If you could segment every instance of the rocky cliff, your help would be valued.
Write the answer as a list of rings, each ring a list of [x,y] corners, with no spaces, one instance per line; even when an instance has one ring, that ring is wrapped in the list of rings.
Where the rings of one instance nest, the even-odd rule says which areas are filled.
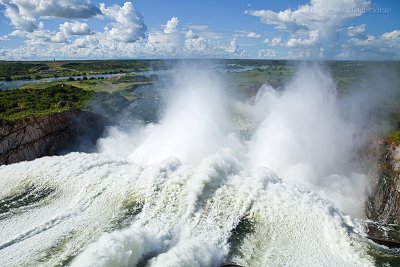
[[[367,217],[371,220],[386,224],[400,224],[400,147],[390,142],[383,142],[380,146],[378,153],[378,157],[376,179],[371,192],[366,202],[366,209],[365,209]]]
[[[87,150],[94,145],[96,141],[101,135],[106,125],[110,124],[108,119],[98,114],[86,111],[82,111],[77,109],[72,109],[67,111],[53,114],[37,118],[28,118],[14,122],[0,121],[0,164],[9,164],[27,160],[32,160],[39,157],[54,155],[73,150]]]

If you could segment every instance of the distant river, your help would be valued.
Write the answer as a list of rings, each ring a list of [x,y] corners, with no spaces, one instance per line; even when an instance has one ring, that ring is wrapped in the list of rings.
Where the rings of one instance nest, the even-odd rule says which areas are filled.
[[[101,78],[99,77],[109,78],[122,75],[122,73],[115,73],[113,74],[106,74],[86,75],[74,76],[62,77],[52,77],[34,80],[21,80],[5,81],[1,81],[0,84],[0,90],[3,90],[16,89],[20,87],[28,84],[47,83],[51,82],[56,81],[68,80],[69,77],[71,77],[75,79],[79,79],[77,78],[83,79],[83,77],[87,77],[88,79],[93,78]]]
[[[59,81],[66,80],[70,77],[73,77],[75,79],[86,77],[89,79],[92,78],[98,78],[102,77],[106,78],[110,78],[122,75],[126,73],[116,73],[112,74],[106,74],[86,75],[74,76],[56,77],[52,77],[34,80],[22,80],[4,81],[0,81],[0,90],[5,90],[16,89],[22,86],[29,84],[45,83],[49,83],[55,81]],[[232,64],[224,65],[226,64],[222,64],[215,67],[217,70],[223,73],[230,72],[242,72],[254,70],[257,66],[251,66]],[[136,74],[148,76],[154,74],[160,77],[161,76],[170,74],[174,73],[172,69],[166,69],[168,70],[162,69],[164,70],[149,70],[140,72],[136,72]],[[267,66],[258,66],[258,68],[263,69],[269,68]]]

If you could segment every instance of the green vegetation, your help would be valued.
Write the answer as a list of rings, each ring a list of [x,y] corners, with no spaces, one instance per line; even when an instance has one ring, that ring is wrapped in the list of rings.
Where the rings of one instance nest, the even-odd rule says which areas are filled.
[[[111,114],[119,111],[127,102],[135,100],[137,96],[132,95],[132,90],[140,86],[152,84],[157,80],[156,76],[146,76],[135,74],[141,71],[165,69],[178,62],[178,60],[92,60],[90,61],[17,62],[0,61],[0,80],[33,79],[48,77],[65,77],[65,79],[46,83],[27,84],[16,90],[0,91],[0,119],[13,120],[30,116],[39,116],[72,108],[77,108],[89,110],[95,106]],[[214,60],[218,64],[222,64],[227,71],[226,76],[231,88],[234,88],[245,97],[254,94],[262,84],[267,83],[276,88],[283,86],[294,74],[299,61],[269,60],[251,60],[234,59],[230,60]],[[332,61],[326,63],[337,84],[340,94],[345,93],[352,88],[366,82],[370,68],[379,64],[390,69],[400,69],[400,64],[396,62],[359,62],[353,61],[345,62]],[[400,119],[394,122],[397,127],[387,138],[392,142],[400,143]],[[109,74],[112,73],[122,73],[110,78],[95,78],[88,75]],[[387,108],[393,113],[400,113],[400,109]],[[194,60],[197,64],[203,60]],[[79,79],[73,76],[84,76]],[[186,60],[189,64],[192,60]],[[243,67],[249,69],[243,71]],[[203,61],[207,64],[208,60]]]
[[[38,117],[56,112],[65,111],[72,108],[78,108],[84,110],[100,109],[106,113],[111,115],[117,112],[131,102],[119,92],[108,93],[83,90],[74,86],[65,84],[57,84],[38,90],[29,88],[16,90],[0,91],[0,119],[9,121],[13,121],[27,117]]]
[[[293,75],[294,71],[294,66],[290,65],[275,65],[271,66],[264,66],[268,68],[257,68],[253,70],[246,71],[240,72],[228,72],[228,76],[233,83],[240,89],[248,89],[253,88],[258,89],[262,84],[267,83],[276,88],[281,86]]]
[[[70,69],[79,72],[109,73],[119,73],[137,71],[141,71],[151,69],[161,69],[165,67],[163,61],[159,60],[109,60],[105,61],[85,61],[65,62],[60,66],[63,68]]]
[[[22,90],[27,88],[34,89],[44,89],[50,86],[54,86],[64,84],[70,85],[79,88],[83,90],[111,92],[132,89],[145,85],[152,84],[155,78],[148,77],[141,75],[128,74],[130,75],[126,75],[116,76],[111,78],[105,79],[75,79],[71,77],[67,80],[59,81],[55,81],[50,83],[46,83],[28,84],[21,87]]]
[[[12,79],[12,77],[18,77],[16,76],[27,78],[27,77],[31,78],[32,77],[28,74],[33,74],[38,73],[38,70],[44,67],[46,67],[46,63],[39,63],[29,62],[25,63],[17,62],[10,62],[0,61],[0,80],[4,80],[7,81]]]
[[[46,83],[27,84],[18,89],[0,91],[0,119],[13,121],[28,117],[37,117],[74,108],[85,110],[100,110],[110,115],[117,113],[124,107],[137,98],[130,93],[134,88],[145,85],[152,84],[157,77],[150,77],[132,74],[119,75],[106,79],[102,77],[98,79],[84,77],[79,79],[72,78]],[[88,75],[102,73],[118,73],[140,71],[151,69],[158,69],[164,67],[163,61],[151,60],[121,60],[119,61],[95,61],[41,62],[0,62],[0,80],[25,79],[34,79],[40,77]]]
[[[394,127],[394,129],[390,132],[386,138],[386,141],[396,145],[400,145],[400,114],[398,113],[394,115],[393,116],[392,120]]]
[[[387,137],[386,140],[391,143],[397,145],[399,145],[400,143],[400,129],[396,129],[392,131],[391,131]]]
[[[7,120],[15,120],[26,117],[36,117],[55,112],[66,110],[73,107],[79,108],[91,97],[91,93],[88,91],[83,91],[71,86],[51,86],[42,90],[27,89],[4,91],[0,91],[0,118]]]
[[[102,74],[123,73],[138,72],[148,70],[156,70],[166,68],[168,61],[156,60],[119,60],[97,61],[61,61],[21,62],[0,61],[0,81],[18,80],[27,79],[38,79],[52,77],[67,77],[72,76]]]

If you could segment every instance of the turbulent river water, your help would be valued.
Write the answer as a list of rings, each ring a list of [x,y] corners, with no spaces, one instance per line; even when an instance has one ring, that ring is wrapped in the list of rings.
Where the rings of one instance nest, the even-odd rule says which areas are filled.
[[[364,227],[359,218],[363,217],[363,203],[369,178],[355,157],[355,153],[361,144],[360,126],[342,111],[345,105],[338,100],[334,82],[327,71],[318,66],[303,66],[283,90],[277,90],[265,84],[251,100],[238,101],[226,86],[223,79],[210,68],[185,66],[176,70],[158,122],[145,125],[134,123],[128,129],[110,128],[107,136],[98,141],[98,154],[73,153],[0,167],[0,266],[219,266],[228,262],[234,262],[243,266],[374,266],[374,260],[370,253],[371,243],[365,238]]]

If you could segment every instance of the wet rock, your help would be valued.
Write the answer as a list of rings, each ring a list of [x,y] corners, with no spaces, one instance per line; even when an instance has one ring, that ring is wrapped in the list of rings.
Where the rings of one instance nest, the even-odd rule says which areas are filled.
[[[365,211],[367,218],[372,221],[366,222],[367,237],[376,243],[391,248],[400,248],[400,146],[387,141],[382,141],[374,153],[377,159],[376,171],[374,175],[375,179],[373,183],[371,192],[366,200]]]
[[[0,121],[0,165],[5,164],[9,164],[27,160],[32,160],[41,157],[54,155],[72,151],[87,151],[93,148],[96,141],[101,135],[107,125],[110,125],[110,121],[106,118],[96,113],[74,109],[37,118],[29,118],[13,122]]]
[[[378,158],[376,176],[371,192],[366,201],[365,211],[368,219],[385,224],[400,224],[400,147],[389,142],[383,142],[380,146],[377,154]]]
[[[390,248],[400,248],[400,226],[395,224],[384,224],[373,222],[365,222],[367,233],[367,238],[368,238],[378,244],[383,245]]]

